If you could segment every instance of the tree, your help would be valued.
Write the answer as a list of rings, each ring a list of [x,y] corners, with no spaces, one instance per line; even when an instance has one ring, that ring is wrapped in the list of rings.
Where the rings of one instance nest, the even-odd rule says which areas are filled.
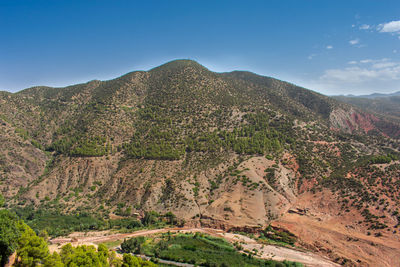
[[[157,265],[149,261],[145,261],[140,258],[134,256],[130,254],[124,254],[123,257],[123,262],[122,267],[156,267]]]
[[[110,267],[118,267],[122,266],[122,260],[118,258],[115,251],[111,251],[109,254],[108,262],[109,262]]]
[[[151,212],[146,212],[144,218],[142,219],[142,223],[147,226],[153,224],[155,224],[158,220],[159,215],[158,213],[154,211],[149,211]]]
[[[108,248],[103,244],[100,244],[97,249],[98,253],[98,255],[100,262],[103,266],[108,266],[108,262],[109,254]]]
[[[18,245],[18,240],[21,234],[20,225],[19,220],[15,214],[13,214],[7,210],[0,210],[0,266],[4,266],[8,261],[8,257],[17,249]]]
[[[121,266],[126,267],[133,267],[140,266],[139,263],[138,258],[133,256],[130,254],[124,254],[123,257],[123,265]]]
[[[18,241],[17,258],[16,266],[38,266],[39,264],[43,264],[50,255],[46,241],[42,238],[37,236],[33,230],[25,224],[24,226],[24,231]]]
[[[165,215],[165,216],[167,219],[169,224],[173,225],[177,224],[177,222],[176,215],[171,212],[167,212]]]
[[[142,236],[138,236],[140,237],[135,237],[124,241],[121,245],[121,249],[125,252],[131,253],[132,252],[136,254],[138,254],[142,253],[142,245],[145,241],[145,238]]]
[[[67,264],[68,263],[72,261],[72,257],[74,252],[74,249],[70,243],[66,244],[67,245],[62,246],[60,254],[62,262]]]
[[[38,236],[42,238],[47,242],[49,238],[49,236],[48,232],[44,229],[45,230],[41,230]]]
[[[63,262],[66,266],[84,266],[105,267],[109,265],[107,261],[108,257],[108,252],[105,253],[104,246],[100,246],[100,251],[96,251],[96,248],[93,246],[88,246],[84,245],[74,248],[70,244],[64,245],[61,250],[61,258]]]
[[[54,253],[45,259],[44,263],[44,267],[64,267],[64,265],[59,254],[56,252],[54,252]]]

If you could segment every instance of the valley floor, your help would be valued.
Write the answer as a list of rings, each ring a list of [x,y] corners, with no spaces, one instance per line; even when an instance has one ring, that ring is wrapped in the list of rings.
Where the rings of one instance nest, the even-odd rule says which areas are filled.
[[[222,237],[231,242],[237,242],[241,243],[243,250],[252,251],[256,248],[257,252],[257,256],[263,259],[271,259],[279,261],[285,260],[303,263],[306,266],[315,267],[319,266],[324,267],[328,267],[341,266],[316,254],[309,252],[277,246],[260,244],[255,240],[249,237],[243,235],[224,232],[225,231],[209,228],[162,228],[164,229],[143,230],[130,233],[113,233],[109,231],[89,232],[88,233],[76,232],[66,237],[55,238],[50,240],[51,244],[49,247],[51,251],[57,251],[63,244],[70,243],[73,245],[90,245],[121,240],[122,241],[126,238],[151,235],[169,232],[178,232],[182,233],[195,232],[203,233],[218,237]]]

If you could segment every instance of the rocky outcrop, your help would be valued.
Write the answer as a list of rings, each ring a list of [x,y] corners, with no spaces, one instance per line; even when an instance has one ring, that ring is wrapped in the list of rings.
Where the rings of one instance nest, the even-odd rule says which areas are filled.
[[[341,108],[337,108],[331,112],[329,119],[330,120],[331,128],[335,130],[343,131],[347,133],[359,133],[366,134],[371,133],[380,134],[384,136],[397,138],[400,137],[400,126],[393,122],[387,120],[383,118],[379,118],[373,114],[365,112],[351,108],[347,110]]]
[[[380,120],[373,115],[366,113],[358,112],[352,108],[347,111],[343,109],[339,108],[332,111],[330,115],[330,119],[331,127],[335,129],[341,130],[348,133],[360,132],[367,133],[373,130],[376,130],[375,123]]]

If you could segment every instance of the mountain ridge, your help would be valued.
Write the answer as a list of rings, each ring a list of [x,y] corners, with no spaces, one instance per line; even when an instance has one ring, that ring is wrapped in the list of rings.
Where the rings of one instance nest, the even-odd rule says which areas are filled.
[[[376,98],[385,97],[400,96],[400,91],[395,91],[397,92],[389,93],[373,93],[366,95],[354,95],[350,94],[346,95],[342,95],[334,96],[335,97],[344,97],[361,98]]]

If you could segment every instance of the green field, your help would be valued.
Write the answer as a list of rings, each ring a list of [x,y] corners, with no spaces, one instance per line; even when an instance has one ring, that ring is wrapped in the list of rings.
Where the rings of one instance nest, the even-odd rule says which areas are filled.
[[[122,251],[138,254],[145,254],[152,257],[179,262],[189,263],[197,265],[206,266],[279,266],[285,267],[295,266],[304,266],[300,263],[286,262],[279,262],[271,260],[264,260],[258,259],[251,255],[241,253],[230,243],[223,239],[213,237],[208,235],[196,233],[197,234],[169,234],[171,233],[151,238],[139,237],[126,240],[121,244]]]

